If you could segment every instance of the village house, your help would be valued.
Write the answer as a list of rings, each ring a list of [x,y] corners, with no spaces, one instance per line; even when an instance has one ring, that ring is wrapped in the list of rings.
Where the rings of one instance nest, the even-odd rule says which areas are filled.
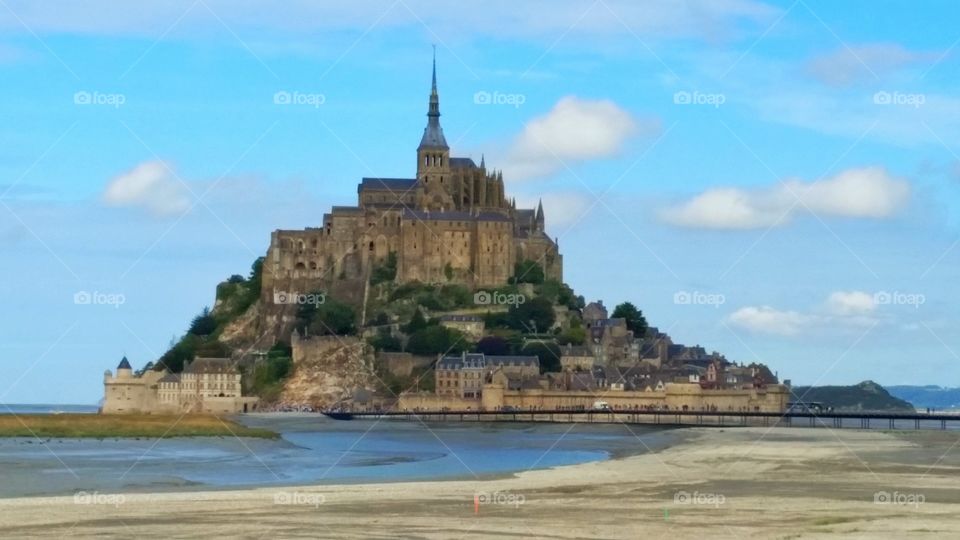
[[[459,355],[447,355],[438,359],[435,370],[435,393],[439,396],[447,396],[468,399],[479,398],[482,392],[482,388],[494,371],[499,371],[509,378],[534,378],[539,376],[539,358],[535,356],[496,356],[479,353],[463,353]]]
[[[474,340],[478,340],[483,337],[485,328],[484,318],[476,315],[470,315],[450,314],[441,316],[440,321],[441,326],[459,331]]]

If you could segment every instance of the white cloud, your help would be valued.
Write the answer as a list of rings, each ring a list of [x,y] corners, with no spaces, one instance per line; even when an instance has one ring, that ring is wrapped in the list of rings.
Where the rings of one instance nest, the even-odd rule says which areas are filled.
[[[909,51],[900,45],[891,43],[876,43],[849,47],[843,46],[829,53],[818,56],[810,60],[806,66],[808,73],[823,84],[836,87],[846,87],[862,82],[878,82],[885,74],[918,62],[932,62],[939,58],[938,54]]]
[[[112,179],[102,195],[103,202],[109,206],[118,207],[137,207],[142,208],[157,216],[165,216],[182,213],[191,207],[187,188],[180,182],[162,161],[147,161]]]
[[[781,310],[768,306],[748,306],[739,309],[728,316],[727,321],[733,325],[755,333],[777,335],[790,337],[812,332],[822,335],[829,331],[841,331],[851,329],[862,330],[878,323],[880,319],[876,316],[877,307],[874,294],[861,291],[836,291],[831,293],[822,305],[808,312],[802,312],[791,310]]]
[[[631,114],[609,100],[585,100],[572,96],[561,98],[550,112],[530,121],[512,143],[504,168],[505,175],[512,180],[519,180],[547,176],[563,168],[585,160],[609,157],[616,155],[626,140],[638,131],[638,124]],[[659,130],[659,122],[652,122],[647,127]]]
[[[844,171],[830,178],[813,182],[789,180],[776,186],[752,190],[729,187],[710,189],[677,206],[664,210],[659,216],[667,223],[683,227],[717,229],[749,229],[779,226],[789,223],[795,215],[805,212],[837,217],[882,219],[894,216],[910,198],[910,185],[904,180],[893,177],[882,167],[867,167]]]
[[[875,295],[861,291],[836,291],[829,296],[827,302],[827,307],[830,312],[839,316],[849,316],[864,315],[872,313],[878,308],[875,299]]]
[[[743,307],[731,314],[728,318],[730,323],[753,332],[789,336],[798,335],[811,321],[810,317],[795,311],[781,311],[768,306],[754,307]]]

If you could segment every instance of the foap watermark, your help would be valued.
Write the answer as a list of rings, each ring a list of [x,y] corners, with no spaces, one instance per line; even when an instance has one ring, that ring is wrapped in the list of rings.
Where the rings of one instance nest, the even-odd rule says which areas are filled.
[[[697,491],[691,492],[683,491],[679,491],[674,494],[674,503],[680,505],[701,505],[718,507],[726,503],[726,498],[723,494],[715,493],[704,493]]]
[[[317,306],[325,303],[326,297],[325,293],[321,292],[309,293],[283,292],[275,291],[273,296],[275,305],[313,305]]]
[[[480,506],[485,505],[489,505],[512,506],[516,508],[524,504],[526,500],[524,495],[505,491],[499,491],[489,492],[479,491],[474,494],[474,501],[475,511],[478,511]]]
[[[297,91],[290,92],[290,91],[281,90],[276,92],[273,96],[273,103],[276,105],[287,105],[310,106],[318,108],[325,103],[326,99],[324,94],[318,93],[305,93]]]
[[[96,491],[92,492],[81,491],[74,493],[74,504],[83,505],[104,505],[118,507],[126,502],[126,497],[122,494],[115,494],[101,493]]]
[[[524,104],[526,100],[526,95],[517,93],[504,93],[497,91],[490,92],[488,91],[477,91],[472,98],[475,105],[504,105],[511,106],[518,108]]]
[[[126,302],[125,296],[121,293],[105,293],[97,291],[79,291],[73,294],[74,305],[102,305],[111,306],[118,308]]]
[[[726,302],[725,295],[716,293],[705,293],[698,291],[687,291],[684,290],[676,292],[673,296],[674,305],[702,305],[711,306],[718,308]]]
[[[299,506],[312,506],[316,508],[325,503],[325,495],[321,493],[301,492],[278,492],[273,495],[273,500],[275,505]]]
[[[504,293],[496,291],[479,291],[473,295],[475,305],[507,305],[518,306],[525,303],[525,295],[517,293]]]
[[[919,93],[904,93],[896,91],[892,92],[884,91],[878,91],[873,96],[873,103],[876,105],[887,105],[906,106],[918,108],[925,104],[926,98],[925,94]]]
[[[83,105],[110,106],[117,108],[126,103],[126,96],[121,93],[107,93],[83,91],[78,91],[73,96],[73,101],[75,105]]]
[[[874,303],[879,306],[886,306],[890,305],[899,306],[912,306],[917,309],[926,302],[925,295],[917,293],[906,293],[898,291],[880,291],[874,294]]]
[[[725,94],[719,93],[706,93],[698,91],[679,91],[674,93],[673,98],[673,103],[677,105],[702,105],[711,106],[717,108],[726,102],[726,98]]]
[[[918,493],[905,493],[897,491],[890,492],[884,491],[879,491],[874,493],[874,503],[884,505],[913,506],[916,508],[925,503],[925,495]]]

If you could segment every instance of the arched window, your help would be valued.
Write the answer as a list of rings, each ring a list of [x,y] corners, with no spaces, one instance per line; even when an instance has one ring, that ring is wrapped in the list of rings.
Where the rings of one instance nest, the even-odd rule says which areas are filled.
[[[374,243],[375,242],[371,241],[369,243],[369,251],[373,251],[374,249]]]

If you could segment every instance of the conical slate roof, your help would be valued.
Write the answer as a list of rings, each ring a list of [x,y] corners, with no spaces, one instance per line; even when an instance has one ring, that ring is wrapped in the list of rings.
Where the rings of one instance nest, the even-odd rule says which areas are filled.
[[[432,88],[429,102],[428,115],[428,123],[426,127],[418,149],[428,148],[449,149],[441,127],[439,121],[440,114],[439,109],[439,99],[437,90],[436,73],[436,62],[434,57],[433,65]]]
[[[124,356],[119,364],[117,369],[119,370],[123,369],[132,370],[132,368],[127,358]]]

